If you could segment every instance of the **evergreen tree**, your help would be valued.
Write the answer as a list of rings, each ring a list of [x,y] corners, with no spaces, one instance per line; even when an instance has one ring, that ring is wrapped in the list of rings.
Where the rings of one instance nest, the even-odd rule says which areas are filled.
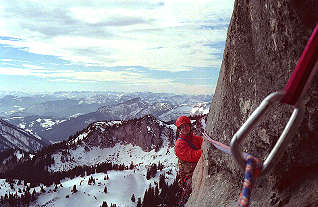
[[[76,193],[77,192],[76,185],[74,185],[72,191],[70,192]]]
[[[31,196],[31,201],[34,201],[36,198],[36,190],[34,189]]]
[[[26,191],[30,191],[30,187],[31,186],[27,185]]]
[[[135,207],[142,207],[141,198],[139,197],[137,202],[137,206]]]
[[[40,191],[41,193],[45,193],[46,191],[45,192],[44,188],[42,184]],[[28,191],[27,190],[27,192],[28,192]]]
[[[10,182],[10,187],[12,190],[16,190],[15,189],[12,182],[11,184]]]
[[[92,183],[95,184],[95,179],[91,176],[88,181],[88,185],[91,185]]]
[[[133,202],[137,201],[135,199],[135,196],[136,195],[132,194],[131,201]]]
[[[57,189],[58,187],[56,183],[53,191],[56,192],[57,192]]]
[[[154,206],[158,205],[157,204],[154,193],[154,188],[150,185],[152,184],[150,184],[148,189],[146,191],[144,195],[144,198],[142,203],[142,207]]]
[[[108,205],[106,201],[103,201],[102,206],[100,207],[108,207]]]
[[[105,185],[104,192],[105,193],[109,192],[108,191],[106,186]]]
[[[26,203],[28,207],[29,206],[31,199],[31,195],[29,191],[26,191],[25,196],[25,205]]]
[[[180,197],[179,193],[180,194],[181,193],[178,183],[179,178],[177,177],[174,181],[172,185],[169,186],[168,193],[169,197],[168,195],[168,206],[175,206],[177,204],[178,200]]]
[[[159,179],[159,187],[160,189],[164,189],[166,185],[165,178],[165,174],[163,173],[164,174],[160,174]]]
[[[131,161],[129,169],[132,170],[134,167],[133,161]]]
[[[150,171],[151,170],[147,169],[146,178],[148,181],[150,178]]]
[[[160,163],[160,160],[158,164],[158,169],[159,171],[163,170],[164,166],[164,165]]]
[[[147,169],[147,174],[146,177],[148,181],[150,178],[154,178],[156,176],[157,172],[157,165],[156,164],[152,164],[150,168]]]
[[[165,206],[176,206],[177,204],[178,198],[180,198],[180,194],[181,192],[178,185],[178,178],[176,178],[173,183],[172,185],[168,185],[163,179],[162,182],[161,186],[163,187],[161,191],[159,196],[160,200],[160,204],[164,205]]]
[[[159,195],[159,188],[157,183],[154,190],[154,198],[156,202],[160,202]]]
[[[15,206],[14,197],[10,192],[9,194],[9,205],[11,206]]]

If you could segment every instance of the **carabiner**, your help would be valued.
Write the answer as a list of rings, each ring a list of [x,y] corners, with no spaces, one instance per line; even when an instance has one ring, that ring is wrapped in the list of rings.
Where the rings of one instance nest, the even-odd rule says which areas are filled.
[[[234,135],[230,143],[231,149],[232,154],[236,161],[243,170],[245,170],[245,160],[242,155],[240,148],[240,144],[247,135],[251,129],[255,126],[260,119],[265,113],[266,110],[275,102],[279,102],[283,96],[285,92],[275,92],[268,95],[256,109],[248,119]],[[282,133],[274,147],[266,159],[263,163],[263,166],[261,170],[260,175],[264,175],[275,165],[279,158],[285,150],[288,144],[289,140],[294,134],[298,127],[301,122],[304,111],[304,107],[303,104],[297,104],[294,109],[292,114]]]

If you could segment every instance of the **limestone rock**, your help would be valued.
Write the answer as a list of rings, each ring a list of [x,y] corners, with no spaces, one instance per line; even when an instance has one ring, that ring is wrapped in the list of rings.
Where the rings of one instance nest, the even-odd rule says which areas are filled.
[[[230,25],[228,31],[225,49],[216,90],[208,115],[206,131],[216,140],[228,145],[232,137],[265,97],[272,92],[283,89],[289,78],[315,26],[318,22],[318,1],[314,0],[303,1],[293,0],[266,0],[262,1],[236,0]],[[253,189],[251,206],[255,207],[266,206],[318,206],[318,120],[318,75],[317,73],[304,99],[306,109],[304,118],[297,133],[292,139],[286,151],[275,167],[265,176],[258,179]],[[187,206],[200,206],[204,207],[213,206],[234,206],[239,196],[242,186],[243,174],[231,156],[217,150],[211,144],[204,142],[203,147],[203,155],[194,173],[193,182],[194,190]],[[243,144],[243,150],[263,159],[267,156],[275,144],[287,122],[292,111],[290,106],[276,104],[271,108],[263,121],[249,135]]]
[[[90,146],[99,146],[103,148],[110,147],[114,147],[117,143],[126,144],[130,144],[141,147],[145,151],[150,151],[153,149],[158,150],[162,146],[163,142],[163,136],[167,137],[169,141],[170,146],[172,146],[174,141],[174,133],[172,129],[151,115],[147,115],[143,117],[138,119],[134,119],[127,121],[123,121],[119,124],[109,125],[107,123],[101,124],[98,122],[88,127],[89,133],[83,141]]]

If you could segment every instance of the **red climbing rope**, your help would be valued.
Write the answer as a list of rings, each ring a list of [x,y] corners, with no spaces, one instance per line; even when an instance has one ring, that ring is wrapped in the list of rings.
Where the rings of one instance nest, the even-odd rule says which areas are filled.
[[[318,24],[317,24],[311,36],[308,41],[306,46],[287,84],[285,88],[284,95],[281,101],[283,103],[294,105],[298,102],[307,90],[314,75],[318,69]]]

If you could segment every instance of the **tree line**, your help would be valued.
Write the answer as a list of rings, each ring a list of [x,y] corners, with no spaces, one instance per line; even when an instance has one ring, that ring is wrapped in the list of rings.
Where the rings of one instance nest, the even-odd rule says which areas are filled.
[[[67,171],[49,172],[45,167],[46,164],[39,162],[37,166],[32,162],[26,162],[22,164],[24,165],[19,165],[15,168],[4,173],[0,174],[1,178],[23,180],[28,183],[31,183],[31,187],[39,186],[41,184],[48,186],[52,185],[53,183],[58,184],[62,179],[66,178],[70,178],[72,179],[79,176],[83,177],[86,176],[97,173],[107,173],[107,171],[114,170],[122,171],[125,170],[132,169],[133,165],[132,164],[128,167],[123,164],[114,164],[110,162],[106,162],[93,166],[77,166]]]
[[[159,175],[159,184],[155,183],[155,187],[150,184],[148,188],[145,192],[143,199],[143,201],[139,200],[138,199],[137,207],[162,206],[160,207],[173,207],[177,206],[178,197],[180,197],[180,193],[181,193],[180,189],[178,185],[178,177],[174,180],[172,184],[170,186],[165,180],[165,173]]]

